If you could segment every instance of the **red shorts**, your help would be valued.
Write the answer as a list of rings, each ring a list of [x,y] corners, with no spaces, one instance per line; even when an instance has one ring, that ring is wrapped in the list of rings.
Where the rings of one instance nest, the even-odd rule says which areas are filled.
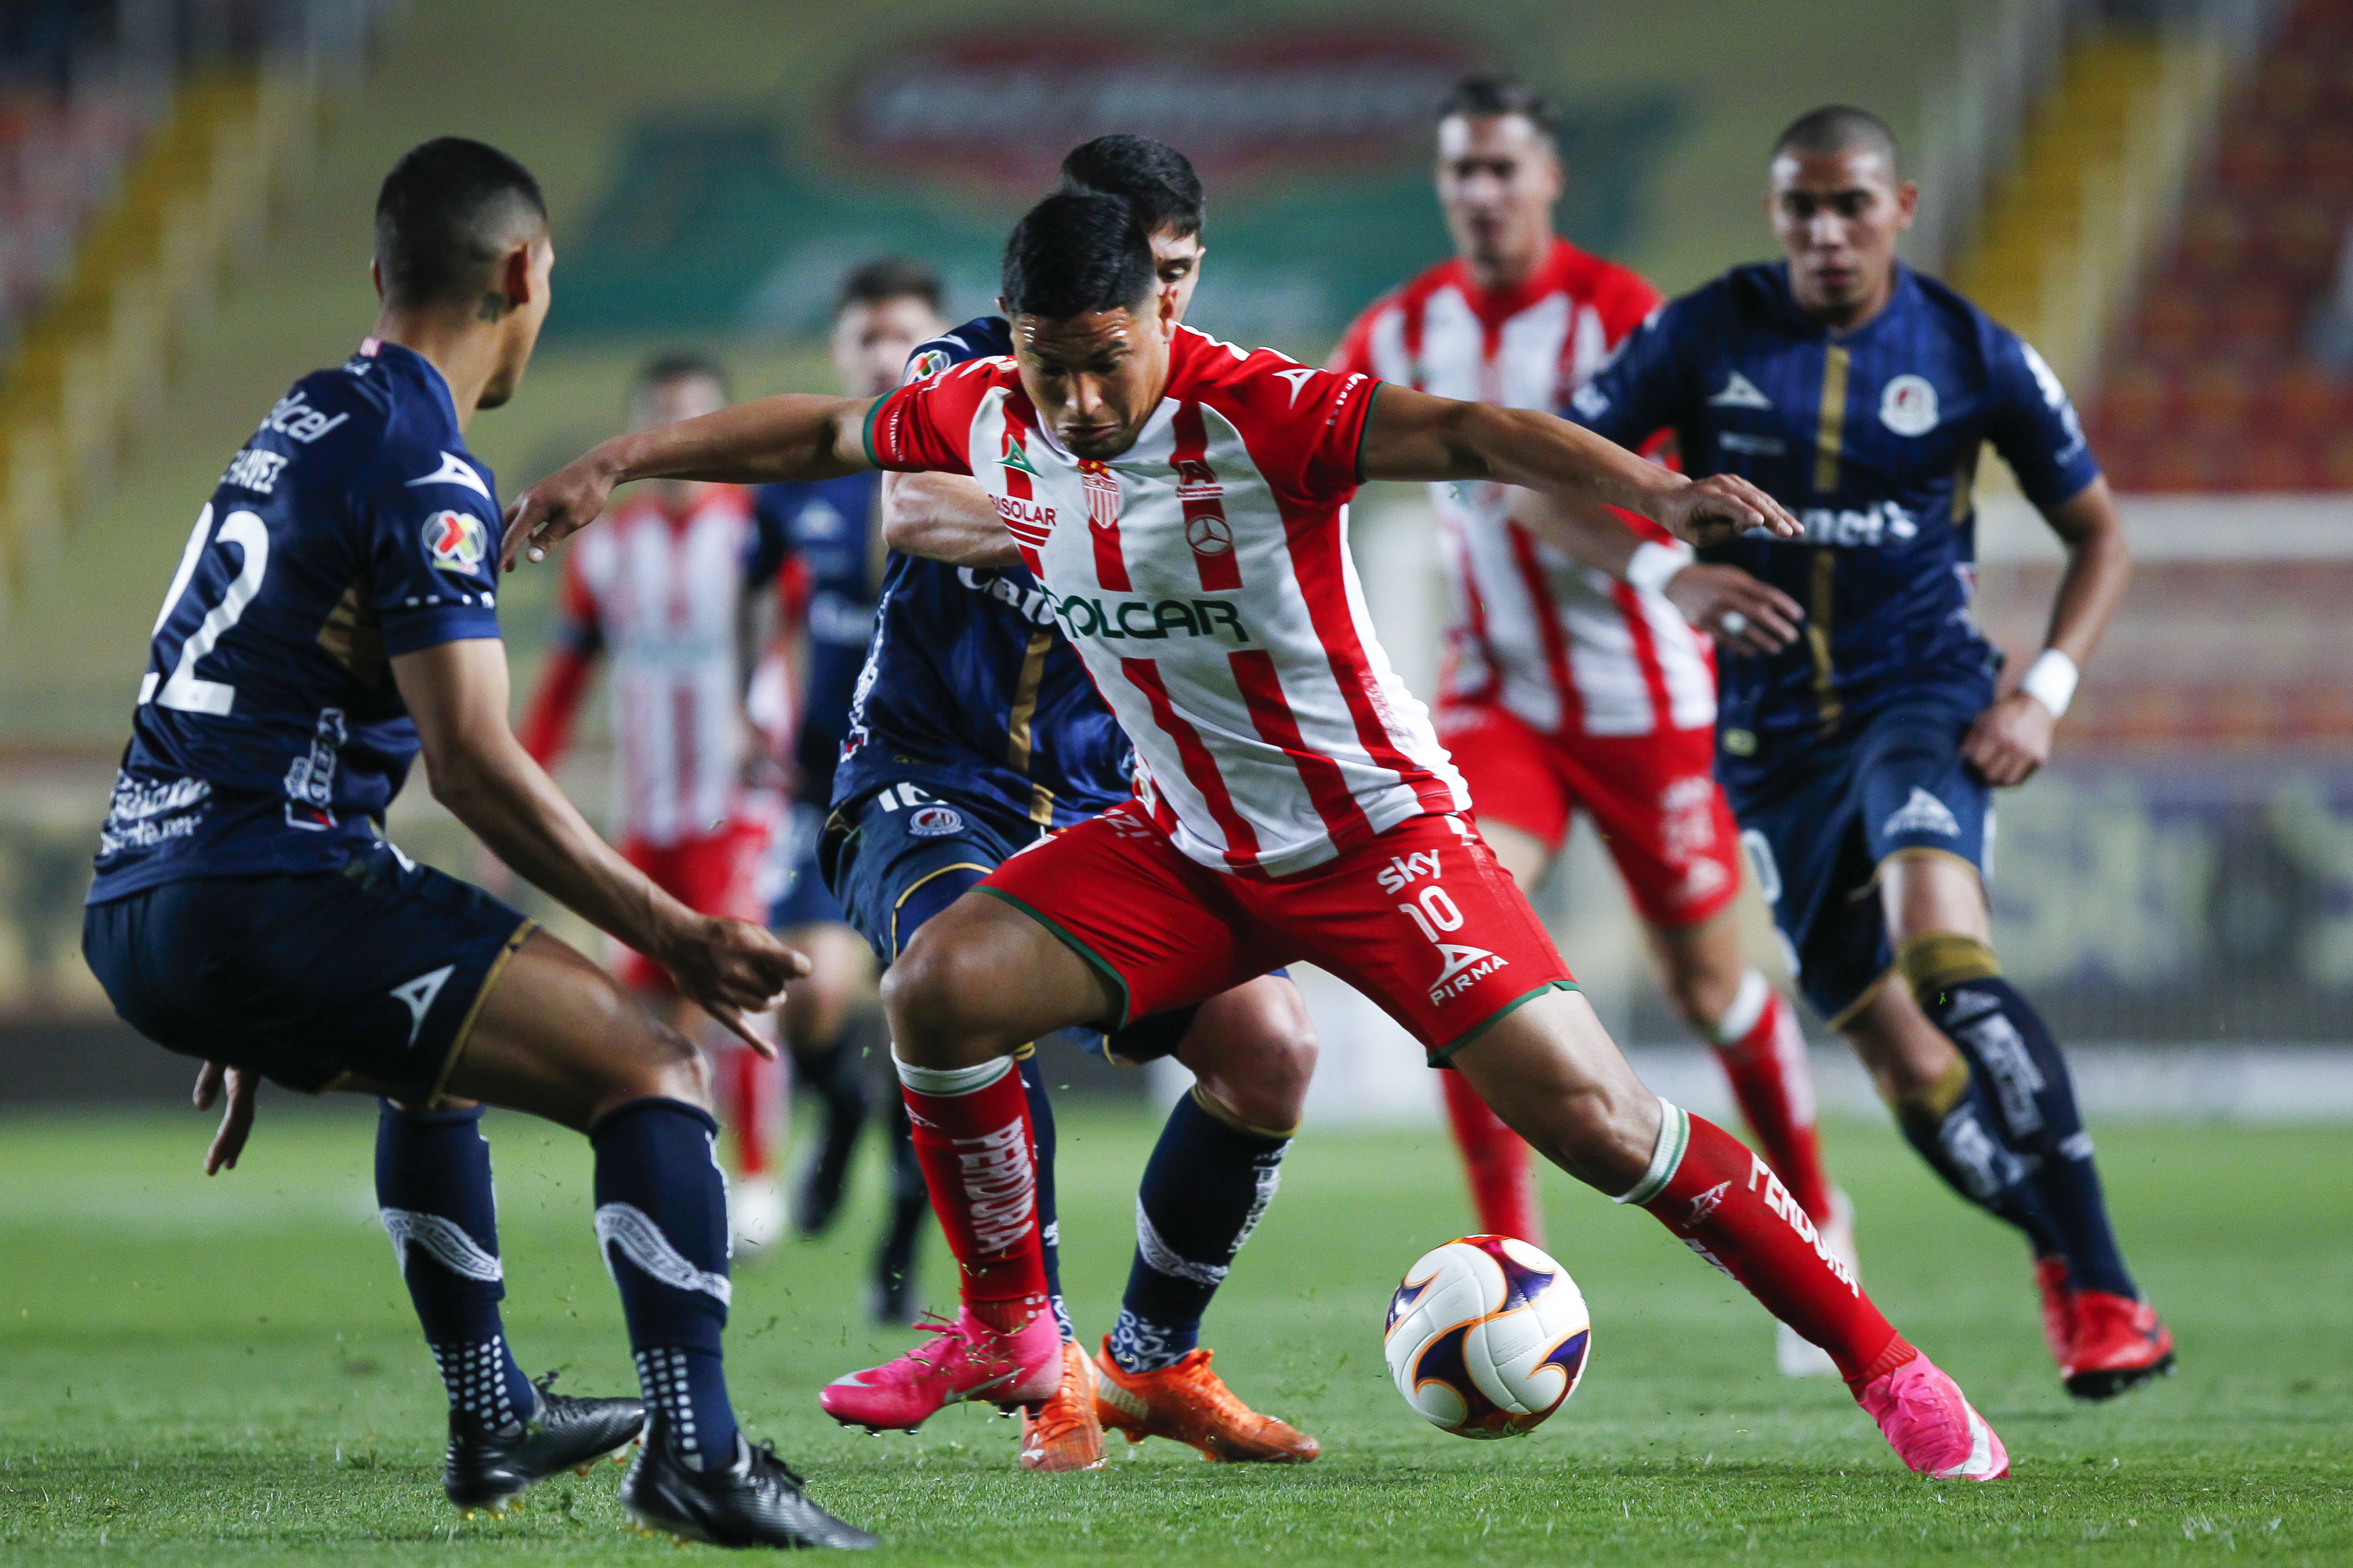
[[[1209,871],[1183,856],[1134,803],[1126,802],[1006,860],[980,887],[1037,919],[1111,979],[1124,999],[1120,1024],[1207,998],[1292,961],[1314,962],[1368,996],[1417,1037],[1438,1062],[1525,1000],[1555,988],[1575,989],[1574,978],[1524,897],[1467,822],[1453,816],[1416,817],[1310,870],[1277,880]]]
[[[1642,918],[1655,925],[1681,928],[1697,924],[1723,910],[1737,893],[1740,878],[1737,831],[1725,798],[1712,776],[1714,735],[1709,730],[1666,731],[1626,737],[1550,737],[1501,706],[1460,703],[1440,709],[1438,730],[1471,794],[1478,818],[1526,831],[1556,854],[1566,838],[1573,812],[1581,807],[1592,816]]]
[[[770,825],[759,819],[738,817],[713,833],[658,847],[632,836],[617,845],[617,851],[658,886],[697,912],[762,923],[766,912],[757,891],[757,870],[770,841]],[[666,969],[645,956],[617,943],[616,973],[627,986],[644,994],[674,996],[677,988]]]

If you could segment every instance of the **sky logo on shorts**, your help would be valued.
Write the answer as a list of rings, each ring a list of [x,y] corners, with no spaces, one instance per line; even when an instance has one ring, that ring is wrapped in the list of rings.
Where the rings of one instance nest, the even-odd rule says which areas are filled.
[[[447,572],[471,573],[479,567],[488,553],[487,530],[481,520],[473,514],[454,510],[443,510],[431,515],[423,525],[423,538],[435,568]]]

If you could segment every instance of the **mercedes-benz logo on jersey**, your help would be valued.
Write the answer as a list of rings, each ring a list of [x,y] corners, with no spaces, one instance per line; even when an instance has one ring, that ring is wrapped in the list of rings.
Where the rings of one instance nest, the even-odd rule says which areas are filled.
[[[431,515],[423,525],[422,536],[434,566],[442,571],[470,573],[477,569],[488,554],[488,531],[481,519],[470,513],[455,510],[443,510]]]
[[[1880,411],[1881,421],[1888,429],[1903,437],[1919,437],[1935,428],[1940,418],[1937,395],[1933,384],[1919,374],[1905,374],[1889,380],[1883,390]]]
[[[1229,553],[1233,546],[1231,529],[1221,513],[1207,513],[1187,520],[1187,537],[1191,549],[1198,554],[1216,556]]]

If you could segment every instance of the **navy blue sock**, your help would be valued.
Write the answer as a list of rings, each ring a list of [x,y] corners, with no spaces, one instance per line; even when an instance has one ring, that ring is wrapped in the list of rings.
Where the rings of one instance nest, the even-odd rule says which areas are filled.
[[[1137,1246],[1109,1350],[1123,1371],[1143,1373],[1172,1364],[1197,1347],[1200,1322],[1211,1299],[1275,1194],[1289,1139],[1240,1128],[1210,1112],[1196,1088],[1172,1110],[1145,1170],[1138,1198]]]
[[[913,1144],[903,1098],[894,1096],[890,1103],[891,1191],[888,1215],[876,1262],[876,1290],[873,1307],[876,1319],[902,1324],[909,1321],[909,1310],[914,1303],[914,1280],[919,1245],[931,1211],[928,1187]]]
[[[375,1158],[375,1187],[380,1211],[417,1312],[445,1383],[453,1415],[485,1431],[508,1431],[537,1413],[537,1396],[505,1345],[500,1305],[504,1294],[489,1148],[479,1129],[482,1110],[409,1113],[386,1101],[381,1104]]]
[[[1959,1196],[2023,1232],[2038,1258],[2060,1253],[2060,1239],[2022,1162],[2001,1140],[1997,1117],[1983,1088],[1964,1063],[1956,1063],[1956,1081],[1940,1085],[1920,1096],[1894,1105],[1899,1126],[1907,1142]]]
[[[2094,1160],[2092,1141],[2077,1109],[2066,1061],[2040,1016],[2007,980],[1996,973],[1976,975],[1934,989],[1921,987],[1922,1007],[1968,1058],[1974,1079],[1984,1085],[2001,1139],[2023,1167],[2053,1230],[2074,1287],[2139,1299],[2112,1228]]]
[[[713,1147],[719,1126],[706,1111],[674,1100],[651,1098],[631,1102],[605,1118],[589,1133],[595,1154],[596,1226],[598,1244],[618,1289],[649,1416],[649,1436],[660,1438],[690,1468],[723,1468],[736,1459],[736,1426],[723,1374],[722,1341],[730,1299],[727,1215],[723,1181]]]

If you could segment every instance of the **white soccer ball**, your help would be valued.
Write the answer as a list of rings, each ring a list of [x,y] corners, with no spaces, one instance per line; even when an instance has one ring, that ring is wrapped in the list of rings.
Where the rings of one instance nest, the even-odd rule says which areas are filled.
[[[1391,1376],[1409,1405],[1440,1428],[1468,1438],[1491,1439],[1525,1435],[1557,1410],[1575,1390],[1587,1363],[1590,1341],[1589,1315],[1581,1292],[1564,1267],[1539,1248],[1514,1238],[1475,1235],[1450,1242],[1426,1254],[1409,1268],[1389,1305],[1384,1345]]]

